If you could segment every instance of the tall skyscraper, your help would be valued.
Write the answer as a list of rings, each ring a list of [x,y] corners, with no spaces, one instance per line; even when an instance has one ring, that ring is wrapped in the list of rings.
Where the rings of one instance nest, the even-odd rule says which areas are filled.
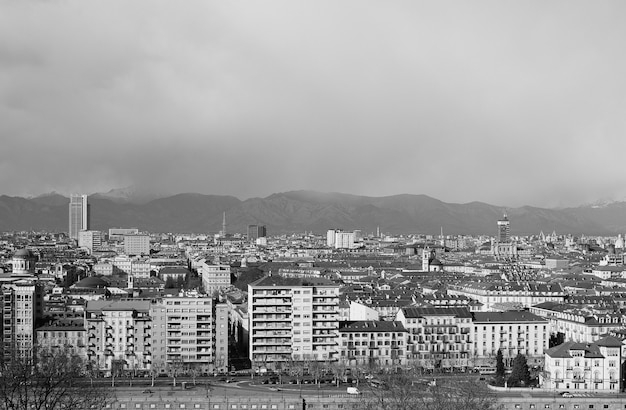
[[[504,214],[503,218],[497,221],[498,229],[498,242],[501,243],[509,243],[510,241],[510,230],[509,221],[506,214]]]
[[[263,225],[248,225],[247,234],[248,240],[251,241],[255,241],[259,238],[266,237],[266,227]]]
[[[79,240],[79,232],[83,230],[89,230],[89,214],[88,195],[77,195],[73,194],[70,196],[69,213],[69,235],[71,239]]]

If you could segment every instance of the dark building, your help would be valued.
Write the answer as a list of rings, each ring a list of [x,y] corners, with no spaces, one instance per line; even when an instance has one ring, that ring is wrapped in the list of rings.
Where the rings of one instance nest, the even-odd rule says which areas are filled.
[[[247,233],[247,237],[249,241],[254,241],[259,238],[265,237],[267,236],[266,231],[266,227],[263,225],[248,225]]]

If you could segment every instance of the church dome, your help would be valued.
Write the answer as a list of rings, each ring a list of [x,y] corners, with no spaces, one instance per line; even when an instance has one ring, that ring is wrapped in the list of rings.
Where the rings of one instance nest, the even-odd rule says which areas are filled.
[[[20,249],[14,254],[14,258],[27,259],[34,259],[35,257],[34,255],[30,250],[26,249]]]
[[[88,277],[74,284],[73,287],[78,288],[102,288],[107,287],[110,285],[106,281],[100,278],[91,276],[93,277]]]

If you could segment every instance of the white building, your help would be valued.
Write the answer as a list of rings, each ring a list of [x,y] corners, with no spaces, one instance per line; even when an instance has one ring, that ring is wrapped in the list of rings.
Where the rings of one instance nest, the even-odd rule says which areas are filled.
[[[219,369],[223,370],[227,369],[228,345],[227,333],[228,329],[227,304],[215,304],[211,297],[191,292],[187,292],[174,297],[166,297],[151,306],[151,313],[154,318],[154,339],[155,363],[164,371],[170,373],[195,371],[199,373],[208,373]]]
[[[495,365],[495,360],[498,350],[502,351],[505,366],[510,366],[513,359],[519,354],[526,356],[529,365],[541,365],[544,357],[544,352],[548,347],[550,332],[548,320],[525,311],[509,311],[505,312],[473,312],[473,330],[472,334],[473,346],[472,353],[474,360],[474,365]]]
[[[342,230],[334,229],[327,231],[327,247],[333,247],[336,249],[355,249],[355,232],[345,232]]]
[[[98,231],[90,230],[83,230],[78,233],[78,245],[79,247],[88,249],[90,254],[92,254],[94,250],[100,248],[102,245],[103,240],[103,236],[102,232]]]
[[[142,256],[150,254],[150,237],[147,235],[141,235],[138,234],[134,235],[124,235],[124,254],[131,256]]]
[[[335,361],[338,356],[338,321],[339,287],[330,281],[323,279],[310,278],[306,279],[296,278],[286,278],[276,275],[264,277],[248,286],[249,341],[250,357],[254,368],[266,367],[275,368],[278,362],[301,361]]]
[[[524,308],[529,308],[535,305],[546,302],[564,302],[566,294],[558,283],[539,283],[535,282],[519,283],[507,282],[509,283],[490,283],[468,282],[458,285],[451,285],[448,290],[448,295],[463,295],[478,301],[483,305],[483,309],[487,311],[494,311],[494,305],[503,303],[516,304]]]
[[[87,356],[99,369],[109,375],[113,374],[120,375],[130,372],[135,374],[150,371],[152,364],[152,320],[150,316],[150,301],[114,300],[109,301],[101,300],[88,301],[85,311],[85,325],[87,329]]]
[[[609,391],[617,393],[621,391],[621,371],[622,355],[621,350],[622,344],[620,340],[610,335],[590,344],[571,342],[567,342],[549,349],[545,353],[544,375],[541,383],[543,388],[558,390],[571,389],[575,391]]]
[[[467,308],[430,308],[404,307],[397,312],[396,320],[400,321],[409,332],[407,344],[407,360],[424,368],[452,368],[465,369],[470,365],[469,361],[471,349],[472,316]]]
[[[210,265],[203,261],[198,268],[198,272],[201,277],[204,291],[211,296],[215,292],[227,287],[231,285],[231,270],[229,265]]]

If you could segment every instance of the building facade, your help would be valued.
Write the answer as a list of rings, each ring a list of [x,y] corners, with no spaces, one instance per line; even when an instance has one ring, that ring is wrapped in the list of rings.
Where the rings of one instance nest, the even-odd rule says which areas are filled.
[[[18,280],[12,283],[3,284],[1,289],[2,307],[2,325],[1,329],[2,345],[2,358],[5,363],[9,363],[16,357],[29,359],[33,357],[33,353],[36,346],[36,336],[35,327],[37,320],[43,317],[43,288],[41,284],[30,280]]]
[[[339,361],[348,366],[366,367],[371,369],[382,368],[393,368],[402,366],[406,364],[406,351],[407,329],[398,321],[351,321],[339,323],[340,342],[340,348]]]
[[[70,195],[69,212],[69,237],[74,240],[78,241],[79,237],[79,232],[83,230],[89,230],[89,212],[88,195],[80,195],[72,194]]]
[[[404,307],[398,311],[396,318],[408,330],[407,353],[407,361],[413,365],[428,369],[467,369],[470,364],[469,360],[472,347],[472,316],[467,308],[428,308]]]
[[[549,349],[545,353],[545,361],[543,378],[541,382],[543,388],[558,390],[572,389],[576,391],[608,391],[617,393],[621,391],[622,378],[621,373],[622,355],[621,350],[622,344],[620,340],[610,335],[590,344],[571,342],[567,342]]]
[[[124,235],[124,253],[129,256],[143,256],[150,255],[150,235],[143,235],[135,234],[133,235]]]
[[[526,356],[528,365],[542,365],[544,357],[544,352],[548,347],[550,333],[549,322],[545,319],[525,311],[509,311],[505,312],[473,312],[472,334],[473,346],[472,353],[475,365],[495,365],[495,360],[498,350],[502,351],[505,366],[510,366],[513,359],[519,354]]]
[[[280,364],[292,361],[336,361],[338,356],[339,321],[338,323],[339,286],[325,279],[314,279],[286,278],[276,275],[264,277],[248,286],[249,342],[249,356],[254,368],[276,368]]]

